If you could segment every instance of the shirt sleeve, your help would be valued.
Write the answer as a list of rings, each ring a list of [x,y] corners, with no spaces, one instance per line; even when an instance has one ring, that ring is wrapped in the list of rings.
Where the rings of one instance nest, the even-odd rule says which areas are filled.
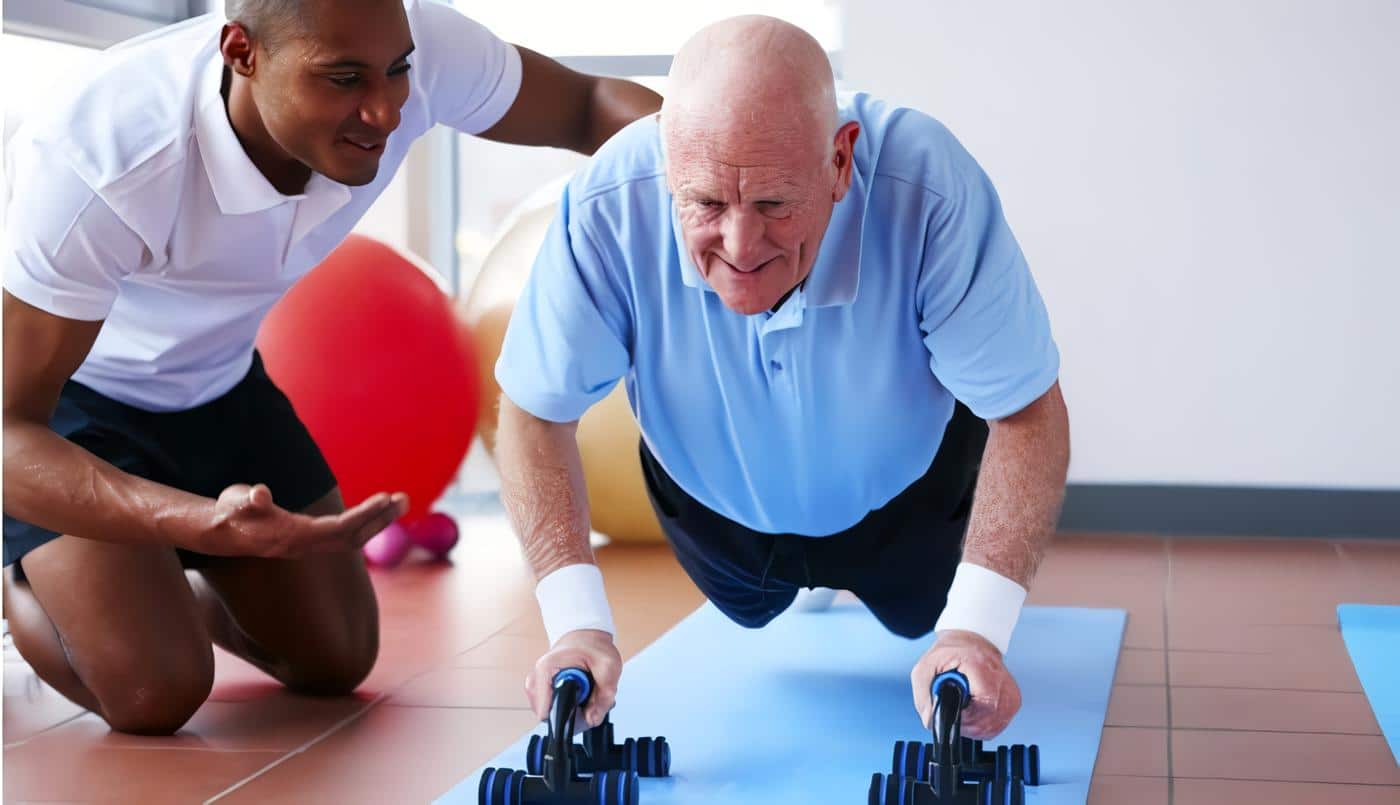
[[[1052,336],[1047,311],[1022,253],[1004,217],[1000,203],[990,180],[965,152],[961,152],[962,173],[931,213],[917,293],[921,326],[933,373],[949,391],[982,419],[996,419],[1015,414],[1052,387],[1059,373],[1059,353]]]
[[[522,78],[521,56],[515,47],[497,37],[485,27],[445,4],[420,0],[415,5],[413,16],[416,51],[410,59],[418,81],[426,95],[431,120],[470,134],[477,134],[493,126],[507,113],[518,95]]]
[[[570,206],[570,194],[566,189],[559,212],[550,227],[523,292],[513,312],[494,374],[503,393],[516,405],[545,421],[566,422],[578,420],[589,407],[603,398],[631,367],[631,316],[626,293],[610,273],[594,239],[578,219],[579,210]]]
[[[6,215],[8,242],[5,249],[4,288],[15,297],[56,316],[78,320],[97,321],[105,318],[116,300],[121,280],[139,267],[145,253],[144,243],[60,156],[43,157],[36,148],[28,151],[29,156],[18,161]]]

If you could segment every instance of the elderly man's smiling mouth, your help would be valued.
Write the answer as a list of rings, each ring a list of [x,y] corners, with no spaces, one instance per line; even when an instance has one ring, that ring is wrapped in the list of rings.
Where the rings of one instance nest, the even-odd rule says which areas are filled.
[[[747,269],[734,264],[717,256],[717,259],[736,273],[749,275],[757,273],[777,260],[777,255]]]

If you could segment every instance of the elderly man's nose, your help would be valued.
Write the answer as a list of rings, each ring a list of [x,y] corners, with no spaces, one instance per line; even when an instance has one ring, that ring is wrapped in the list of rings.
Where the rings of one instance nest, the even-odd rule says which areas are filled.
[[[724,246],[731,259],[739,268],[746,269],[754,267],[747,262],[759,256],[759,246],[762,240],[763,225],[760,217],[744,211],[731,209],[727,214],[723,229]]]

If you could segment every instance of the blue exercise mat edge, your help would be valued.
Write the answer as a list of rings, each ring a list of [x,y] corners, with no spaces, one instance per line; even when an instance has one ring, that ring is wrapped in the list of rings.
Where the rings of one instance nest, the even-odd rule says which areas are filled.
[[[1400,766],[1400,605],[1339,604],[1337,611],[1340,631],[1365,695],[1398,766]]]

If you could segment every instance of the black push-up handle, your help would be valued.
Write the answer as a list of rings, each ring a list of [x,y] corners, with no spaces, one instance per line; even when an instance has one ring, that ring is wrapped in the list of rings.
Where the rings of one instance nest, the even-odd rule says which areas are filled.
[[[589,774],[605,771],[632,771],[643,777],[669,777],[670,761],[670,749],[664,737],[627,738],[620,744],[614,742],[614,727],[607,715],[601,724],[584,732],[580,737],[580,741],[571,747],[574,769],[579,772]],[[531,774],[543,774],[546,737],[532,735],[527,748],[526,770]]]
[[[868,805],[1024,805],[1024,781],[1020,777],[999,773],[994,763],[991,776],[983,776],[979,743],[961,736],[961,715],[970,700],[970,686],[964,674],[954,670],[940,673],[931,684],[934,712],[931,720],[932,744],[897,742],[893,775],[874,774],[868,792]]]
[[[593,681],[585,671],[570,667],[559,672],[552,681],[554,691],[547,735],[542,743],[539,774],[518,770],[491,768],[483,770],[478,791],[478,805],[638,805],[637,773],[630,771],[603,770],[585,778],[575,766],[572,739],[578,713],[592,693]]]
[[[961,737],[957,749],[961,774],[965,781],[971,779],[1018,778],[1029,786],[1037,786],[1040,782],[1039,745],[1024,745],[998,746],[994,751],[985,749],[981,740]],[[928,743],[897,741],[894,746],[892,768],[893,775],[914,777],[921,782],[928,782],[929,767],[928,760],[933,756],[934,744]]]

